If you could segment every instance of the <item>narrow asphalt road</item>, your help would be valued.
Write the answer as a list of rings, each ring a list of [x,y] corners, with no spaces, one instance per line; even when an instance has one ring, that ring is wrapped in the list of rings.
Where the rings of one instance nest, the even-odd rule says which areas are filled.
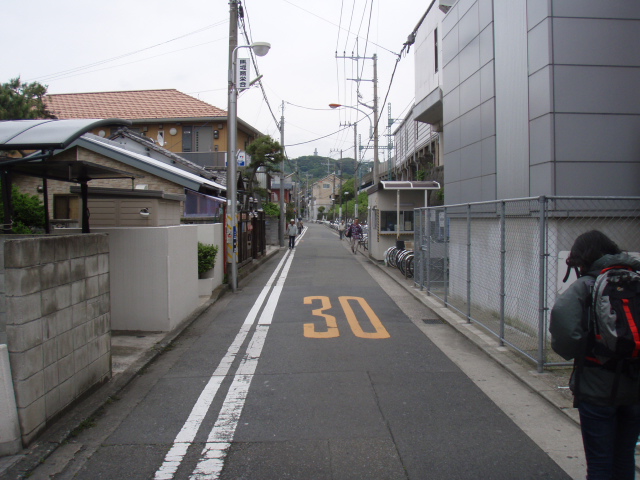
[[[330,229],[312,223],[298,240],[297,247],[274,257],[240,286],[236,293],[226,295],[207,310],[168,349],[103,410],[102,415],[47,460],[30,478],[127,479],[311,479],[315,480],[372,479],[577,479],[577,429],[494,365],[466,340],[447,326],[436,321],[435,315],[415,300],[380,280],[360,255],[353,255]]]

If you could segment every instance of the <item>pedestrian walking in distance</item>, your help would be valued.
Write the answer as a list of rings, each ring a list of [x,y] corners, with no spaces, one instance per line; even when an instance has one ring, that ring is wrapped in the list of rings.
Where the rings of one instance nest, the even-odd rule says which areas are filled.
[[[345,223],[343,219],[338,226],[339,238],[341,240],[342,240],[344,235],[345,229]]]
[[[612,240],[599,231],[594,230],[577,236],[567,260],[567,280],[571,267],[577,271],[578,278],[556,301],[551,313],[550,328],[553,350],[567,360],[574,359],[574,369],[570,381],[570,387],[574,396],[574,406],[578,408],[587,465],[587,480],[631,480],[635,478],[635,449],[640,431],[640,335],[638,329],[640,318],[640,261],[623,252]]]
[[[295,240],[297,233],[297,227],[295,223],[295,219],[291,219],[290,223],[287,226],[286,233],[289,237],[289,248],[292,249],[295,247]]]
[[[353,224],[351,224],[349,228],[352,253],[356,254],[357,250],[358,244],[363,234],[362,226],[359,223],[359,219],[355,217]]]
[[[302,234],[303,226],[302,217],[298,218],[297,228],[298,230],[298,235]]]

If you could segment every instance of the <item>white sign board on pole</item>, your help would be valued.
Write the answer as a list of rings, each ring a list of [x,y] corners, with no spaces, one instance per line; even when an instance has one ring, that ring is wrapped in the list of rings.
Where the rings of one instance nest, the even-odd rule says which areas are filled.
[[[247,158],[246,152],[239,150],[238,152],[237,159],[237,163],[238,167],[245,167],[246,165],[246,156]]]
[[[247,58],[237,58],[236,79],[236,87],[238,91],[241,91],[249,88],[250,78],[250,60]]]

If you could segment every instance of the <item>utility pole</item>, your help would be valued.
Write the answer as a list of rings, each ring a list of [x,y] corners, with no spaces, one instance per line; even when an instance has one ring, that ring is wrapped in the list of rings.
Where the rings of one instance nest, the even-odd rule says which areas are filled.
[[[359,159],[359,154],[357,142],[357,121],[354,125],[354,156],[356,164],[356,168],[354,174],[355,205],[354,218],[358,218],[358,200],[360,184],[359,177],[358,177],[360,170],[361,165]]]
[[[343,220],[342,219],[343,196],[343,181],[342,172],[343,174],[342,165],[343,151],[341,148],[340,153],[340,158],[338,171],[339,175],[340,183],[340,202],[339,217],[339,221]]]
[[[376,185],[379,183],[379,171],[378,148],[378,102],[377,87],[378,83],[377,74],[377,54],[373,54],[373,71],[374,79],[373,77],[374,103],[373,109],[374,117],[374,155],[373,178],[373,184]]]
[[[377,54],[375,54],[371,57],[347,56],[335,56],[339,59],[349,59],[357,61],[360,60],[373,60],[373,80],[359,78],[349,79],[357,82],[366,81],[373,81],[373,93],[374,97],[373,102],[373,107],[362,102],[357,102],[373,110],[373,116],[374,154],[373,177],[373,184],[376,185],[379,183],[379,163],[378,140],[378,103],[377,86],[378,82],[377,69]]]
[[[284,199],[284,168],[285,164],[284,157],[284,100],[282,103],[282,113],[280,125],[280,141],[283,152],[283,156],[281,162],[280,187],[279,198],[280,213],[279,230],[279,241],[280,247],[285,247],[284,238],[285,231],[286,213]]]
[[[394,122],[391,116],[391,103],[388,104],[388,114],[387,133],[388,141],[387,146],[389,163],[388,161],[388,180],[395,180],[392,177],[392,167],[391,163],[393,146],[393,139],[391,131],[391,128]]]
[[[235,155],[237,140],[237,133],[236,126],[229,125],[227,132],[227,221],[227,240],[232,240],[227,242],[227,261],[230,265],[229,278],[230,287],[234,293],[237,289],[237,279],[238,275],[237,264],[237,242],[238,234],[237,211],[237,162]],[[228,120],[236,117],[236,94],[233,75],[233,55],[237,46],[238,16],[238,0],[230,0],[229,53],[229,62],[228,97],[229,101]]]

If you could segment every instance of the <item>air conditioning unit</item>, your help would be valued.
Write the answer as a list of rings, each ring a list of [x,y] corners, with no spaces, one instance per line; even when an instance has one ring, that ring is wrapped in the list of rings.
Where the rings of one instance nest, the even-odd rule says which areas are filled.
[[[439,9],[446,14],[456,2],[458,0],[439,0]]]

